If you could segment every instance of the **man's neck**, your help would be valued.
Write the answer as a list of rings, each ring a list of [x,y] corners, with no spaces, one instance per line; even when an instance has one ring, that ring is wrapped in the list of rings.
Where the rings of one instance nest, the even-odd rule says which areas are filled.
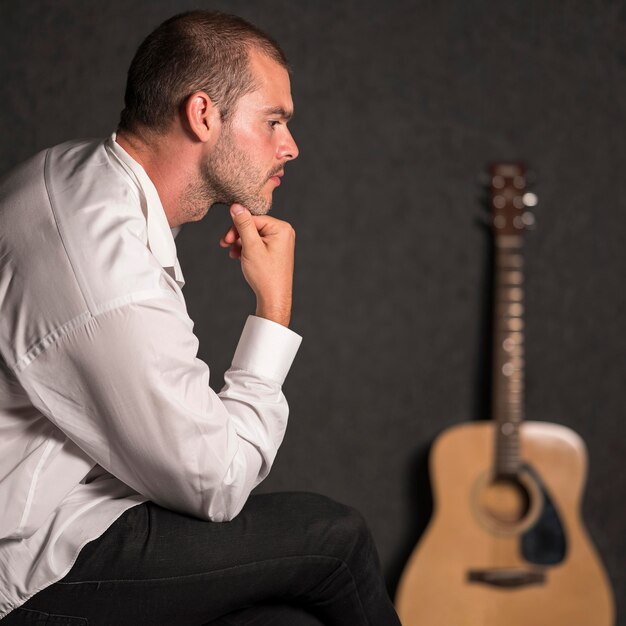
[[[126,131],[121,129],[116,136],[116,142],[136,161],[143,167],[156,189],[171,229],[185,223],[184,197],[190,180],[196,175],[190,155],[185,153],[181,148],[181,142],[167,134],[156,137],[152,136],[148,137]]]

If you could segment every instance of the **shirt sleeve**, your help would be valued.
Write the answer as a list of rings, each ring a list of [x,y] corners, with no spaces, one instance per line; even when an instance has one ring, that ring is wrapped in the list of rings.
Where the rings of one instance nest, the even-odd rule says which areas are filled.
[[[268,474],[285,432],[289,408],[281,388],[302,338],[275,322],[252,316],[248,318],[221,393],[217,394],[209,387],[209,367],[197,357],[198,342],[183,302],[164,292],[161,296],[152,294],[104,309],[96,315],[88,314],[49,343],[19,372],[19,379],[37,408],[102,467],[146,497],[167,508],[214,521],[230,520],[241,510],[251,490]]]

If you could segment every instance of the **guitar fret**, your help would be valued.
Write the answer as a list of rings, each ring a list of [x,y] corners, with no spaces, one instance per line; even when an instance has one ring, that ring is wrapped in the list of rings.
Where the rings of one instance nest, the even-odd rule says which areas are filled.
[[[504,407],[502,407],[501,412],[503,414],[506,410],[507,415],[507,419],[503,421],[522,421],[523,417],[521,409],[517,411],[511,411],[511,410]]]
[[[521,317],[523,310],[523,305],[519,302],[515,302],[501,301],[497,307],[497,311],[499,315],[503,317],[507,316],[512,317]]]
[[[499,294],[500,292],[499,298],[506,298],[511,301],[521,301],[523,297],[523,291],[521,287],[508,287],[506,288],[499,288]]]
[[[499,272],[499,277],[501,285],[521,285],[523,281],[522,272],[513,270],[514,269],[501,268]]]
[[[505,398],[502,394],[499,400],[494,401],[494,406],[501,406],[505,407],[511,405],[521,405],[522,395],[521,391],[517,391],[512,393],[507,393]]]

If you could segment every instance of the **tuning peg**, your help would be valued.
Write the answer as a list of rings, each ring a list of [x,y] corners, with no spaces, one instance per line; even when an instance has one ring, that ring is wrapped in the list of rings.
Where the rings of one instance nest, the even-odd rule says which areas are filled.
[[[522,199],[524,206],[529,207],[533,207],[537,205],[538,203],[538,199],[537,195],[531,192],[527,192],[523,194]]]
[[[529,211],[525,211],[521,217],[523,223],[526,228],[530,230],[534,229],[536,225],[536,220],[534,214]]]

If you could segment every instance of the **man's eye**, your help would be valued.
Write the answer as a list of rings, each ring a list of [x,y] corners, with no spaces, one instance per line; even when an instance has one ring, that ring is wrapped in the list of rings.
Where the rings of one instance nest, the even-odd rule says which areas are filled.
[[[277,120],[271,120],[268,122],[271,128],[273,128],[281,123]]]

